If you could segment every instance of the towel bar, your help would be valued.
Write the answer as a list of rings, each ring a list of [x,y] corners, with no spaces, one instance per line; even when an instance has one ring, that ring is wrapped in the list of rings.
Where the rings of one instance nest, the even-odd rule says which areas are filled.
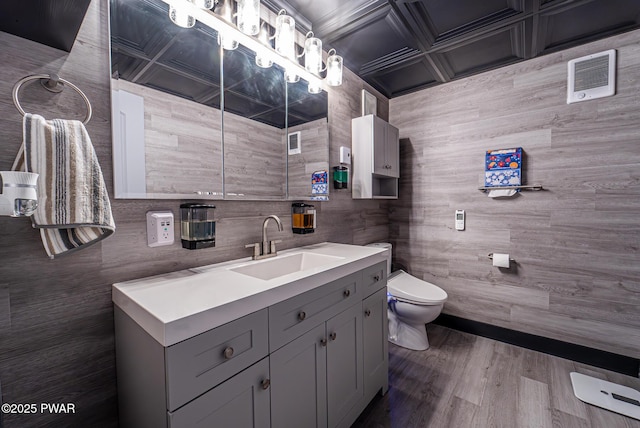
[[[64,88],[64,84],[68,85],[80,95],[85,102],[87,107],[87,113],[83,122],[86,125],[90,120],[92,116],[92,109],[91,104],[87,96],[77,86],[66,80],[61,78],[55,74],[37,74],[33,75],[27,76],[19,80],[14,86],[12,94],[14,104],[20,113],[24,116],[26,113],[20,104],[18,94],[20,89],[23,84],[30,81],[39,79],[43,87],[51,92],[57,93],[62,91]]]

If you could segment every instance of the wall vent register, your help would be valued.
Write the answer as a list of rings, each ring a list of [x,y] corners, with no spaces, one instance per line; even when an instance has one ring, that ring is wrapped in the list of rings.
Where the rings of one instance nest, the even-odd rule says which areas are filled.
[[[606,51],[586,56],[572,60],[568,62],[568,83],[567,104],[615,95],[615,74],[616,50]]]

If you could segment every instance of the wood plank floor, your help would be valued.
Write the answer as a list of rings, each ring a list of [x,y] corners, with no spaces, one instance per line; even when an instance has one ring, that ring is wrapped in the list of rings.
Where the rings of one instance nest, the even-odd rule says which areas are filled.
[[[487,427],[512,428],[640,428],[639,421],[583,403],[574,396],[569,373],[574,371],[640,389],[640,379],[631,377],[436,325],[429,325],[428,330],[431,347],[428,351],[412,351],[390,344],[389,372],[390,388],[384,397],[377,396],[352,427],[376,428],[380,427],[407,428],[417,427],[442,428]]]

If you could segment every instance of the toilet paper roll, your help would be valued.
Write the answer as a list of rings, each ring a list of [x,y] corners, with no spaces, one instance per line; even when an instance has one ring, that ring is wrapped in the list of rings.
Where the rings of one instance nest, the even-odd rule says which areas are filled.
[[[508,268],[510,267],[510,257],[508,253],[507,254],[499,253],[493,253],[493,266],[497,267]]]

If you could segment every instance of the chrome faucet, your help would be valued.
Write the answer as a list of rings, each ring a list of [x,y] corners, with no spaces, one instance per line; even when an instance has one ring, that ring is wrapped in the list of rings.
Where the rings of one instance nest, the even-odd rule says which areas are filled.
[[[276,246],[274,245],[283,241],[280,240],[275,240],[269,241],[267,238],[267,227],[270,219],[275,220],[279,231],[283,231],[283,227],[280,219],[275,215],[270,215],[264,219],[263,224],[262,243],[257,243],[245,245],[245,248],[253,248],[254,252],[252,257],[254,260],[266,258],[273,257],[277,255]]]

